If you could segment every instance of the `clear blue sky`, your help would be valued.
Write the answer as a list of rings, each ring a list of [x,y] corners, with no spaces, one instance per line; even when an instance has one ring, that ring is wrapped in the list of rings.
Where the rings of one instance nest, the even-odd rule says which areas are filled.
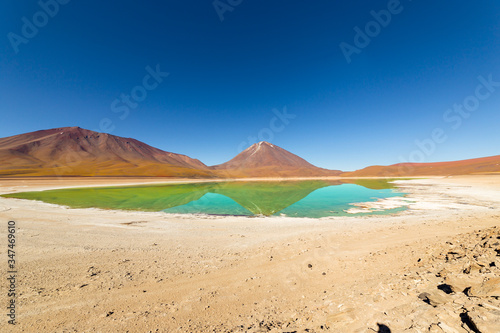
[[[86,1],[73,0],[61,5],[53,17],[39,12],[44,9],[35,1],[2,1],[0,5],[0,137],[49,128],[73,125],[99,131],[101,119],[109,119],[112,134],[135,138],[162,149],[198,158],[209,165],[225,162],[251,143],[246,137],[268,138],[273,128],[271,141],[321,167],[351,170],[374,164],[394,164],[418,150],[425,153],[425,161],[454,160],[500,154],[500,87],[480,89],[482,98],[476,106],[473,98],[481,76],[500,83],[500,3],[496,1],[408,1],[352,1],[267,1],[245,0],[223,12],[227,0],[219,1],[219,14],[211,1]],[[355,46],[355,26],[364,31],[368,24],[372,36],[368,45],[360,44],[348,63],[339,44],[346,43]],[[414,140],[429,140],[435,128],[442,128],[447,139],[426,150],[417,146]],[[169,72],[157,86],[152,78],[145,81],[151,90],[142,88],[148,65],[154,70],[158,64],[161,72]],[[466,118],[456,112],[446,113],[455,103],[460,104],[467,99],[474,111]],[[393,11],[389,24],[371,23],[375,19],[370,12]],[[274,120],[273,108],[282,111],[295,115],[284,127],[281,120]],[[121,94],[130,95],[134,88],[137,103],[129,99],[129,107],[120,100]],[[35,20],[39,26],[36,34],[27,27]],[[129,115],[122,120],[124,107],[129,109]]]

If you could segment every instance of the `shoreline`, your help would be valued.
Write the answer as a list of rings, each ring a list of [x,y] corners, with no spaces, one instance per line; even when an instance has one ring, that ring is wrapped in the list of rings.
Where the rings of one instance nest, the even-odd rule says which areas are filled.
[[[17,178],[13,177],[9,178],[5,178],[0,177],[0,194],[13,193],[11,192],[4,192],[8,185],[20,187],[20,183],[30,191],[39,191],[57,189],[95,187],[120,186],[127,186],[161,184],[205,183],[214,182],[231,182],[288,181],[326,180],[377,179],[387,179],[391,180],[406,179],[432,179],[447,178],[444,176],[423,176],[421,177],[304,177],[282,178],[217,178],[209,179],[177,178],[143,177],[31,177]]]
[[[402,275],[410,273],[417,261],[451,237],[500,224],[500,176],[467,176],[461,177],[403,180],[398,184],[414,201],[408,210],[394,215],[334,217],[315,219],[279,217],[227,217],[211,216],[199,217],[139,212],[86,209],[69,209],[59,206],[25,200],[0,198],[0,221],[16,220],[18,227],[19,275],[19,329],[27,331],[56,331],[72,329],[78,331],[168,330],[174,332],[237,332],[240,325],[253,328],[238,331],[257,331],[261,322],[279,332],[286,328],[308,329],[319,331],[341,327],[340,331],[353,332],[360,327],[376,329],[378,321],[396,331],[403,320],[391,311],[404,303],[429,306],[417,299],[418,293],[426,291],[422,283],[409,281],[410,285],[400,286]],[[57,186],[61,183],[7,184],[0,179],[0,192]],[[5,237],[6,230],[0,229],[0,237]],[[340,320],[353,317],[348,323]],[[0,293],[7,292],[2,284]]]
[[[118,184],[109,184],[109,179],[105,179],[106,184],[102,184],[102,179],[85,179],[86,184],[78,184],[83,180],[80,178],[75,178],[73,184],[57,185],[52,184],[38,185],[28,184],[20,187],[13,184],[9,187],[0,181],[0,196],[6,194],[64,189],[77,189],[107,187],[119,187],[148,185],[195,184],[208,183],[212,181],[202,181],[191,179],[151,179],[152,182],[139,182],[135,179],[123,184],[123,177]],[[348,215],[332,215],[322,218],[337,217],[345,217],[356,216],[356,214],[369,214],[377,215],[377,212],[402,208],[407,207],[411,199],[406,199],[407,194],[396,187],[394,192],[403,192],[404,195],[398,199],[394,197],[380,198],[365,202],[356,202],[350,203],[353,207],[342,212]],[[278,179],[270,179],[254,178],[251,180],[255,182],[276,181],[298,181],[296,182],[311,180],[340,180],[337,178],[333,178],[300,178]],[[161,211],[155,213],[161,213],[173,216],[179,215],[192,218],[203,218],[207,216],[228,217],[238,217],[238,215],[197,214],[187,213],[182,214],[168,213]],[[84,209],[95,209],[105,211],[136,212],[149,212],[138,209],[131,209],[129,210],[123,209],[90,207]],[[218,179],[213,182],[246,182],[246,179]],[[39,200],[32,200],[40,203],[44,203],[69,209],[77,208],[60,204],[49,203]],[[375,179],[386,179],[393,184],[405,178],[372,178]],[[56,179],[46,179],[42,180],[37,178],[39,182],[52,182]],[[400,212],[390,212],[380,215],[392,215]],[[242,217],[257,217],[261,215],[256,214]],[[297,217],[283,215],[286,218],[295,218]],[[263,217],[271,217],[275,215],[268,216],[262,215]],[[34,179],[30,179],[31,184]]]

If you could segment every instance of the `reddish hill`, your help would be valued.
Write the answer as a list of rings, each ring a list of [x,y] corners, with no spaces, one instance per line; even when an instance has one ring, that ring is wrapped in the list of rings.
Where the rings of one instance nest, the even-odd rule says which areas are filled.
[[[210,167],[220,175],[227,177],[301,177],[324,176],[338,176],[342,171],[322,169],[311,164],[298,156],[287,151],[275,145],[262,141],[251,146],[226,163]]]
[[[65,127],[53,129],[44,130],[8,137],[0,139],[0,175],[19,176],[43,176],[66,175],[91,176],[165,176],[188,177],[204,177],[212,175],[210,169],[200,161],[187,156],[163,151],[131,138],[125,138],[103,133],[99,133],[77,127]]]
[[[496,173],[500,173],[500,155],[496,156],[464,160],[448,162],[424,163],[402,163],[386,166],[372,166],[352,172],[345,172],[341,176],[352,177],[383,177],[406,176],[437,176],[458,175],[473,174]]]

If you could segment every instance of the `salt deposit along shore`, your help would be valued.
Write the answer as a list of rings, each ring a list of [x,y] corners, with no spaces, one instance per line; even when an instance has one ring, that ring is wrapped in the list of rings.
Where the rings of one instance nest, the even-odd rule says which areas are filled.
[[[0,253],[3,258],[2,275],[7,273],[7,222],[16,221],[17,291],[16,326],[9,325],[5,314],[0,322],[0,331],[31,332],[307,332],[500,332],[500,232],[500,176],[464,176],[396,181],[400,189],[409,194],[404,198],[409,210],[391,216],[339,217],[316,219],[277,217],[232,217],[200,216],[90,209],[73,209],[34,201],[0,198]],[[0,193],[78,186],[133,184],[166,181],[154,179],[0,179]],[[0,283],[0,298],[5,306],[8,284]]]

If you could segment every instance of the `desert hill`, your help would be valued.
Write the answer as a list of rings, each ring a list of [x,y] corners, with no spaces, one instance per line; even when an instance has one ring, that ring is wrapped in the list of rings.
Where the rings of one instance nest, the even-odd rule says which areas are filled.
[[[212,175],[208,167],[198,160],[182,155],[164,151],[153,147],[134,139],[121,137],[103,133],[99,133],[77,127],[63,127],[17,135],[0,139],[0,175],[19,176],[52,176],[56,175],[71,176],[153,176],[204,177]]]
[[[410,176],[443,176],[456,175],[475,174],[500,173],[500,155],[495,156],[463,160],[447,162],[423,163],[402,163],[386,166],[371,166],[352,172],[345,172],[341,176],[352,177],[387,177]]]

